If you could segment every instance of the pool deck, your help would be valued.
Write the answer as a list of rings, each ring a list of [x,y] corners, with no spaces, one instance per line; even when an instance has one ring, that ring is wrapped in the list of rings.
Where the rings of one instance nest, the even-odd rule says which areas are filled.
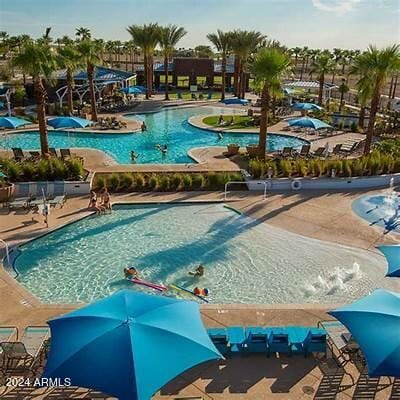
[[[163,389],[155,398],[170,400],[185,396],[201,396],[205,399],[241,399],[246,400],[261,399],[302,399],[321,398],[325,387],[325,380],[314,358],[292,357],[272,358],[253,357],[232,359],[220,364],[207,363],[183,374]],[[391,234],[383,235],[381,228],[371,226],[352,212],[350,203],[362,193],[325,193],[311,192],[305,193],[271,194],[265,201],[258,193],[236,192],[228,197],[232,205],[262,223],[267,223],[305,236],[374,251],[378,243],[400,243],[400,235]],[[203,305],[201,310],[204,323],[210,327],[233,325],[264,325],[269,326],[298,324],[315,326],[318,321],[329,318],[325,312],[336,305],[307,304],[303,305],[233,305]],[[76,308],[74,305],[42,305],[15,281],[5,270],[0,269],[0,325],[16,325],[21,329],[28,325],[45,324],[47,320]],[[32,215],[25,212],[6,213],[5,209],[0,209],[0,237],[13,246],[48,232],[41,221],[32,221]],[[152,193],[112,195],[113,202],[223,201],[223,193],[197,192],[177,193]],[[50,218],[50,230],[88,214],[86,209],[88,197],[70,198],[64,207],[53,211]],[[338,394],[335,399],[351,399],[354,391],[363,389],[361,380],[358,384]],[[388,389],[379,392],[375,399],[389,399]],[[40,390],[31,393],[29,399],[42,399]],[[355,369],[350,371],[356,381],[359,376]],[[60,399],[67,398],[60,389]]]

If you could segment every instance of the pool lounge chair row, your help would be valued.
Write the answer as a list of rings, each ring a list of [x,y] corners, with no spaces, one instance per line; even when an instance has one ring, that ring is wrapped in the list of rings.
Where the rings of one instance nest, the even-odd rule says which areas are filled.
[[[6,374],[10,374],[18,372],[34,372],[42,363],[45,358],[50,336],[50,329],[46,326],[27,326],[20,338],[16,327],[0,327],[0,369]]]
[[[40,160],[41,156],[40,151],[29,151],[29,156],[27,156],[21,148],[12,148],[13,155],[15,161],[19,162],[26,161],[36,161]],[[60,149],[60,157],[58,154],[56,149],[51,147],[49,150],[50,157],[59,158],[65,161],[75,158],[80,160],[83,164],[83,158],[75,155],[71,153],[70,149],[66,148]]]
[[[215,346],[224,355],[229,356],[235,353],[241,354],[250,353],[261,353],[267,356],[277,353],[292,355],[293,354],[302,354],[306,356],[311,353],[322,353],[326,354],[326,333],[324,329],[299,326],[277,327],[247,327],[235,326],[224,328],[214,328],[208,329],[208,333]]]

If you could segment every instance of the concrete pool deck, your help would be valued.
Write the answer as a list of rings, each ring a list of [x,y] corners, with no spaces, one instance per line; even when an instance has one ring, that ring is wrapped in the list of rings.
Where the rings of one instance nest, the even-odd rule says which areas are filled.
[[[325,379],[313,358],[294,357],[290,358],[267,359],[262,356],[228,360],[225,364],[207,363],[183,374],[168,385],[154,398],[170,400],[185,396],[201,396],[205,399],[241,399],[246,400],[261,399],[302,399],[321,398],[326,384]],[[236,192],[228,196],[233,206],[262,223],[267,223],[306,236],[374,251],[378,243],[400,243],[400,235],[390,234],[384,236],[381,228],[371,226],[352,212],[350,203],[362,193],[318,193],[314,192],[271,194],[265,201],[258,193]],[[317,304],[295,305],[203,305],[201,310],[204,323],[210,327],[233,325],[287,325],[298,324],[315,326],[318,321],[329,318],[325,312],[335,306]],[[28,325],[45,324],[48,319],[72,310],[75,306],[41,304],[21,287],[16,282],[7,272],[0,268],[0,326],[15,325],[21,330]],[[6,213],[5,209],[0,209],[0,238],[13,246],[48,232],[41,222],[32,222],[32,215],[25,212]],[[171,193],[118,194],[111,197],[114,202],[219,201],[223,201],[223,194],[214,192],[183,192]],[[68,200],[64,208],[52,210],[50,228],[56,227],[88,214],[87,209],[88,197],[76,197]],[[354,392],[364,387],[361,382],[337,395],[336,399],[351,399]],[[389,389],[378,392],[377,396],[368,398],[389,399]],[[32,392],[27,399],[44,399],[38,390],[38,397]],[[360,374],[351,369],[352,376],[357,380]],[[60,390],[59,399],[69,398]]]

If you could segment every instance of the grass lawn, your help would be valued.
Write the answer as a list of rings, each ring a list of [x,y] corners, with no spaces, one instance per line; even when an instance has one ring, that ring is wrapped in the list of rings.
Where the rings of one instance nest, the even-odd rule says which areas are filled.
[[[247,116],[241,115],[224,115],[223,117],[225,121],[230,121],[232,117],[234,122],[230,125],[226,125],[225,127],[231,129],[240,129],[249,128],[248,124],[251,119],[252,118]],[[210,116],[205,118],[204,118],[202,122],[207,125],[214,127],[218,127],[219,125],[218,124],[219,116]]]

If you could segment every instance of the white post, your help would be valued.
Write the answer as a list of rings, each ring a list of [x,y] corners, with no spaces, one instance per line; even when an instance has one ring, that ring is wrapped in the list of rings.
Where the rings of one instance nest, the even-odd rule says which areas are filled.
[[[8,245],[4,240],[0,239],[0,242],[4,244],[6,252],[6,256],[8,264],[10,265],[10,263],[9,250]]]

